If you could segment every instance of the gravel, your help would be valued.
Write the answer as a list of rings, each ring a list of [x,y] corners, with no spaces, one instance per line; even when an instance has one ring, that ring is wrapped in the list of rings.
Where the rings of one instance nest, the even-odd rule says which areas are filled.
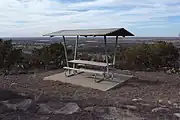
[[[42,90],[45,94],[40,98],[38,102],[42,102],[55,101],[67,103],[71,102],[76,103],[82,108],[90,106],[106,106],[121,107],[125,104],[128,105],[133,103],[132,99],[136,99],[140,98],[148,104],[151,105],[157,103],[161,99],[163,104],[168,104],[168,101],[175,103],[180,100],[180,75],[177,74],[173,75],[168,75],[162,72],[135,72],[136,79],[134,78],[115,88],[111,90],[104,92],[101,91],[69,84],[65,84],[57,81],[43,81],[43,77],[53,74],[58,73],[63,71],[61,70],[53,70],[55,71],[42,72],[34,74],[9,75],[5,76],[0,76],[0,88],[6,89],[18,92],[18,93],[31,95],[33,96],[39,94]],[[85,114],[89,115],[86,111]],[[144,112],[144,109],[141,111]]]

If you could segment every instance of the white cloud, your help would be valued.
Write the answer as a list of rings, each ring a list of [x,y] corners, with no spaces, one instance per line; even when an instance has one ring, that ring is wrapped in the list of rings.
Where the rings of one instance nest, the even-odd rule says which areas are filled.
[[[76,2],[63,2],[60,0],[5,0],[0,2],[0,11],[1,9],[0,18],[1,16],[0,23],[1,28],[0,33],[1,36],[41,36],[42,34],[62,29],[90,28],[118,27],[123,27],[131,29],[135,29],[135,27],[144,28],[149,28],[149,27],[157,29],[166,28],[166,27],[171,28],[172,23],[169,17],[174,16],[180,16],[180,0],[137,0],[139,1],[131,0],[100,0]],[[169,36],[175,35],[177,33],[168,33]],[[134,31],[132,32],[140,34],[141,31]],[[173,25],[171,29],[175,29],[176,26]],[[180,22],[180,20],[176,20],[176,22]],[[148,32],[153,32],[152,30]]]

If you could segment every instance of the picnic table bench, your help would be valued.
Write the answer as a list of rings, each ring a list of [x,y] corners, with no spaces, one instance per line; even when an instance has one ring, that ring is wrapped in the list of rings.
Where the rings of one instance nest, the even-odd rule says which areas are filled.
[[[67,62],[75,64],[88,65],[102,67],[105,69],[103,71],[91,69],[81,68],[68,67],[64,67],[65,71],[66,69],[65,74],[67,77],[72,76],[72,74],[70,74],[70,71],[73,71],[73,75],[76,74],[81,73],[79,72],[84,72],[93,74],[94,77],[96,82],[100,82],[102,80],[106,79],[106,78],[109,74],[108,72],[107,74],[106,68],[107,66],[111,66],[113,64],[109,63],[109,64],[101,62],[92,61],[82,60],[72,60]],[[102,75],[103,77],[102,79],[97,81],[97,80],[96,76],[98,75]],[[113,77],[111,73],[111,78]],[[69,73],[70,75],[67,74]]]

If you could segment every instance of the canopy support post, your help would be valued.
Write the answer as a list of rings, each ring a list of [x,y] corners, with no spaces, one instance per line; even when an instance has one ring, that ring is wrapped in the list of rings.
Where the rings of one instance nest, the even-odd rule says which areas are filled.
[[[75,46],[74,56],[74,60],[78,59],[77,58],[77,50],[78,44],[79,36],[77,36]],[[73,64],[73,68],[75,68],[75,64]]]
[[[113,62],[113,67],[115,67],[116,58],[117,46],[118,40],[118,36],[116,36],[116,39],[114,51]]]
[[[109,66],[108,59],[107,46],[107,41],[106,36],[104,36],[104,40],[105,50],[106,60],[107,66],[106,71],[107,69],[107,74],[109,74]]]
[[[63,44],[64,48],[65,56],[67,67],[69,67],[68,59],[67,52],[67,47],[65,39],[65,36],[63,36],[64,46]]]

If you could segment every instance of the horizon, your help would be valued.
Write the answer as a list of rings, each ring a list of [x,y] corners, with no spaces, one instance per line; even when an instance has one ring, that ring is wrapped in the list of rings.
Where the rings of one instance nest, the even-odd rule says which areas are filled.
[[[131,0],[67,0],[7,0],[0,2],[1,18],[1,25],[0,36],[9,37],[43,37],[41,35],[65,29],[79,29],[112,28],[124,28],[133,33],[138,37],[180,37],[180,28],[179,30],[180,22],[180,0],[162,0],[158,1],[154,0],[141,0],[137,1]]]

